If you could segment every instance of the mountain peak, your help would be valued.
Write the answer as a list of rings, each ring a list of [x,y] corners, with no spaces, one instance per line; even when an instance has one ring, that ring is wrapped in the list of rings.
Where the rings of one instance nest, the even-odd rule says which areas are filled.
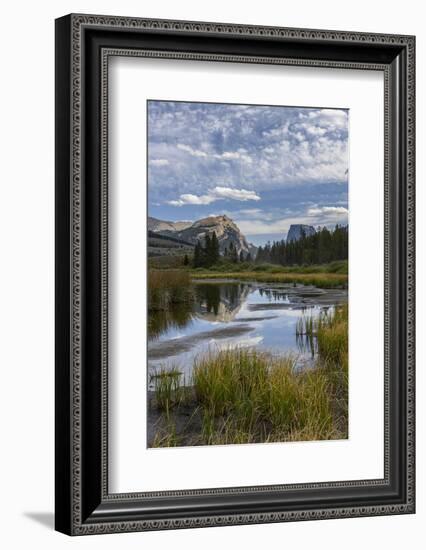
[[[168,226],[162,226],[156,225],[161,229],[154,229],[154,231],[160,232],[165,235],[170,235],[194,244],[198,241],[215,232],[218,239],[221,252],[224,252],[225,248],[229,248],[231,242],[239,254],[242,250],[244,253],[255,252],[255,247],[249,244],[233,220],[224,214],[222,215],[214,215],[203,218],[183,228],[177,227],[180,222],[164,222]]]
[[[310,236],[315,234],[316,232],[314,227],[309,225],[301,224],[291,224],[287,236],[287,242],[295,241],[301,239],[303,234],[306,236]]]
[[[200,219],[193,223],[194,228],[195,227],[205,226],[224,225],[231,224],[235,225],[235,224],[232,219],[225,215],[212,215],[205,218]]]

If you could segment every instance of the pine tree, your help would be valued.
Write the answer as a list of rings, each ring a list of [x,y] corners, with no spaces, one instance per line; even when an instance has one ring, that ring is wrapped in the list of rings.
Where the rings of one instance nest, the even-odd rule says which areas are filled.
[[[212,263],[212,254],[211,239],[209,234],[207,233],[205,237],[204,251],[205,263],[208,268]]]
[[[233,261],[234,255],[234,245],[232,241],[231,242],[229,246],[229,258],[232,262]]]
[[[308,236],[302,231],[302,237],[296,241],[287,242],[283,240],[274,242],[270,245],[269,241],[264,247],[259,247],[257,252],[256,263],[272,263],[285,266],[290,265],[299,265],[303,264],[308,265],[326,263],[337,260],[346,260],[348,257],[348,227],[336,225],[334,229],[330,230],[325,227],[319,228],[315,234]]]
[[[219,260],[220,256],[219,246],[219,242],[218,240],[215,232],[213,232],[210,245],[211,246],[210,257],[210,261],[212,262],[211,266],[212,265],[216,264]]]
[[[187,254],[184,255],[183,264],[184,266],[188,266],[189,264],[189,259],[187,255]]]
[[[229,254],[231,262],[236,263],[238,262],[238,252],[236,247],[232,241],[231,242],[229,248]]]
[[[195,244],[193,263],[194,268],[201,267],[202,267],[202,247],[200,241],[197,241],[196,246]]]

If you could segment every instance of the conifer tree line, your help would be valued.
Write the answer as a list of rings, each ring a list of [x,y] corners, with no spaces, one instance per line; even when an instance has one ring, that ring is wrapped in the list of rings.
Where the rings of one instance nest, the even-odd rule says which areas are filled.
[[[338,260],[346,260],[348,256],[348,226],[337,225],[331,230],[325,227],[318,229],[315,234],[308,236],[303,233],[300,239],[288,242],[284,240],[267,243],[264,247],[260,246],[257,251],[255,263],[271,263],[285,266],[323,264]],[[210,234],[206,234],[203,244],[199,239],[194,248],[193,267],[210,267],[218,263],[221,258],[218,240],[215,231]],[[224,250],[223,260],[231,263],[252,262],[252,257],[250,253],[239,252],[232,241]],[[188,258],[184,264],[188,266]]]
[[[301,238],[297,240],[288,242],[284,240],[268,243],[263,247],[259,247],[256,256],[256,263],[269,263],[283,265],[307,265],[328,263],[337,260],[344,260],[348,258],[348,226],[344,226],[336,225],[334,230],[330,230],[325,227],[319,228],[315,234],[307,236],[302,232]]]
[[[252,257],[249,251],[246,255],[242,249],[238,254],[237,248],[231,240],[229,247],[225,247],[224,252],[224,258],[229,262],[233,263],[252,262]]]
[[[220,257],[219,247],[219,243],[215,232],[214,231],[210,237],[210,234],[206,234],[204,241],[204,245],[198,240],[195,246],[194,253],[193,263],[194,267],[209,267],[217,263]]]
[[[215,231],[210,234],[206,234],[204,241],[204,245],[199,239],[194,248],[193,267],[210,267],[218,263],[221,257],[218,240]],[[224,260],[232,263],[247,262],[251,262],[252,258],[250,253],[245,254],[241,249],[239,254],[237,249],[232,240],[228,247],[225,247],[223,257]]]

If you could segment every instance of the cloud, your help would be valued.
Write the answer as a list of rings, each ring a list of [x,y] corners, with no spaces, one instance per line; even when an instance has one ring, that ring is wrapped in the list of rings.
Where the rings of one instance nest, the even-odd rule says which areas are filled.
[[[308,126],[305,128],[307,133],[313,136],[322,136],[327,133],[327,130],[318,126]]]
[[[183,144],[177,144],[177,148],[188,153],[193,156],[198,157],[205,157],[209,156],[205,152],[198,150],[192,148],[191,146]]]
[[[152,165],[155,166],[165,166],[169,165],[169,161],[166,159],[152,159],[148,162]]]
[[[176,188],[183,195],[192,195],[191,200],[205,201],[192,204],[210,204],[212,191],[218,184],[230,189],[237,189],[242,185],[244,189],[265,192],[292,187],[299,185],[346,184],[348,179],[349,155],[348,139],[349,121],[349,111],[340,109],[237,105],[162,101],[148,101],[148,182],[151,201],[181,204],[185,199],[176,198]]]
[[[338,216],[340,215],[347,216],[349,212],[347,208],[343,207],[331,206],[325,206],[321,207],[316,207],[308,209],[308,215],[316,216],[319,215],[334,215]]]
[[[213,195],[209,195],[199,196],[192,194],[182,194],[179,199],[167,201],[167,204],[174,206],[193,205],[207,205],[217,200]]]
[[[239,215],[250,216],[254,217],[256,216],[263,215],[264,213],[264,211],[258,208],[255,208],[251,209],[242,209],[238,211],[237,211]]]
[[[246,153],[244,149],[237,151],[225,151],[219,154],[206,152],[206,151],[194,149],[191,146],[183,144],[177,144],[177,149],[184,151],[194,157],[199,157],[207,159],[227,160],[242,160],[251,164],[252,160]]]
[[[344,207],[328,206],[320,206],[314,205],[298,215],[289,216],[282,218],[272,219],[268,219],[268,212],[259,215],[255,215],[253,219],[248,220],[243,218],[235,220],[242,232],[247,235],[280,234],[284,237],[292,224],[302,224],[311,225],[315,227],[322,226],[332,227],[337,224],[344,225],[348,223],[348,209]]]
[[[192,204],[193,205],[206,205],[219,200],[227,200],[225,199],[240,201],[259,201],[260,197],[253,191],[244,189],[236,189],[219,186],[216,187],[208,191],[208,193],[204,195],[187,194],[183,194],[177,199],[167,201],[167,203],[173,206],[180,206]]]
[[[247,201],[252,200],[257,201],[261,199],[254,191],[243,189],[234,189],[223,187],[215,187],[213,191],[214,191],[215,195],[221,198],[226,198],[234,200],[243,201]]]

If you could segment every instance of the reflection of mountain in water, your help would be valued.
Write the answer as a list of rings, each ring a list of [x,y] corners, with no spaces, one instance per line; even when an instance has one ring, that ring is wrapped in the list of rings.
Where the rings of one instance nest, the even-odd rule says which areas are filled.
[[[194,312],[196,316],[207,321],[216,322],[228,322],[234,319],[251,290],[250,285],[236,283],[220,285],[205,283],[196,285],[196,302],[194,308]]]
[[[149,311],[148,356],[148,367],[150,371],[159,368],[176,368],[184,374],[184,378],[189,384],[195,359],[211,349],[225,349],[237,347],[252,347],[276,356],[291,353],[297,357],[297,368],[309,368],[316,353],[316,337],[300,329],[301,317],[305,315],[315,319],[324,312],[347,299],[347,291],[337,289],[321,291],[306,286],[279,284],[265,284],[219,280],[214,282],[207,281],[195,282],[192,287],[192,302],[178,304],[166,311]]]
[[[288,309],[296,309],[302,312],[306,309],[314,306],[324,308],[347,301],[347,291],[337,289],[324,291],[308,287],[289,285],[275,285],[261,286],[255,283],[223,282],[212,283],[208,282],[196,283],[193,287],[193,303],[176,304],[166,311],[149,311],[148,316],[148,334],[149,340],[155,340],[169,329],[184,329],[197,319],[212,323],[226,323],[234,321],[245,302],[249,301],[248,310],[253,312],[262,311]]]
[[[217,284],[201,283],[194,286],[194,300],[192,304],[176,304],[166,311],[154,311],[148,312],[148,336],[149,340],[155,340],[163,333],[169,329],[183,329],[196,317],[211,322],[228,322],[234,319],[248,295],[252,290],[250,285],[237,283],[223,284]]]

